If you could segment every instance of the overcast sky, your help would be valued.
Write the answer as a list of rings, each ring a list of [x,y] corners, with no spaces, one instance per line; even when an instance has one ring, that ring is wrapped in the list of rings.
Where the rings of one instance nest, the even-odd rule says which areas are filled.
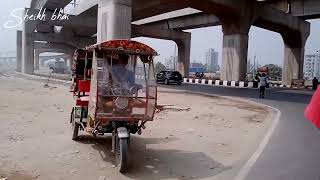
[[[272,63],[282,65],[284,53],[284,48],[283,41],[280,35],[276,33],[256,27],[252,27],[249,34],[249,49],[248,58],[253,59],[255,55],[261,64]],[[219,63],[221,63],[222,41],[223,36],[222,29],[219,25],[218,27],[213,27],[191,30],[192,34],[191,55],[191,61],[205,62],[205,53],[209,48],[213,48],[219,52]],[[21,8],[28,6],[31,0],[10,0],[2,3],[0,7],[0,38],[1,40],[0,45],[1,51],[11,51],[16,49],[16,30],[21,28],[21,27],[9,29],[3,28],[6,21],[14,19],[9,15],[14,9]],[[160,53],[159,59],[164,59],[174,54],[175,44],[170,41],[145,38],[138,38],[138,40],[151,45]],[[306,53],[313,53],[320,49],[320,20],[311,20],[311,33],[306,46]]]

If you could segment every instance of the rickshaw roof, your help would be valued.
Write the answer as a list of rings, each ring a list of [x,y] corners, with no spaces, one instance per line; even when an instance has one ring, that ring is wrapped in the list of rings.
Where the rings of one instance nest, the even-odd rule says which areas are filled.
[[[109,40],[111,41],[107,41],[89,46],[86,48],[84,49],[88,51],[92,51],[95,49],[103,50],[103,51],[116,53],[119,52],[129,54],[147,55],[151,55],[155,56],[159,54],[154,50],[154,49],[147,45],[136,41],[130,40]]]

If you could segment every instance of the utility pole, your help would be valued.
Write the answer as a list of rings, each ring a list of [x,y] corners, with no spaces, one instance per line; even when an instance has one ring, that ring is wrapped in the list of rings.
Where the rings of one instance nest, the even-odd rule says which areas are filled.
[[[177,46],[175,44],[174,57],[174,70],[176,70],[176,56]]]
[[[256,72],[256,56],[255,54],[254,59],[253,72],[253,76],[255,76]]]

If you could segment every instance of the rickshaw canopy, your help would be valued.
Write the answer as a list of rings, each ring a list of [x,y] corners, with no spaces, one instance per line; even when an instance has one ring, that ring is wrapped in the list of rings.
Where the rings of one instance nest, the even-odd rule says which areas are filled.
[[[112,53],[120,53],[131,54],[140,55],[155,56],[159,54],[152,48],[147,45],[136,41],[128,40],[109,40],[111,41],[107,41],[89,46],[84,49],[88,51],[92,51],[95,49],[102,50],[103,52]]]

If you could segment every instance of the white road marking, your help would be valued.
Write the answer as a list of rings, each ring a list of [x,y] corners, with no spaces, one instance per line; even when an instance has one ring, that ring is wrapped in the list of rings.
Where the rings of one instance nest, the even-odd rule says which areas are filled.
[[[260,156],[263,152],[269,141],[273,133],[279,122],[281,115],[281,111],[273,107],[266,105],[264,105],[276,111],[277,113],[277,114],[274,121],[272,125],[269,129],[267,133],[257,149],[254,153],[241,169],[237,175],[234,179],[235,180],[244,180],[247,176],[249,172]]]

